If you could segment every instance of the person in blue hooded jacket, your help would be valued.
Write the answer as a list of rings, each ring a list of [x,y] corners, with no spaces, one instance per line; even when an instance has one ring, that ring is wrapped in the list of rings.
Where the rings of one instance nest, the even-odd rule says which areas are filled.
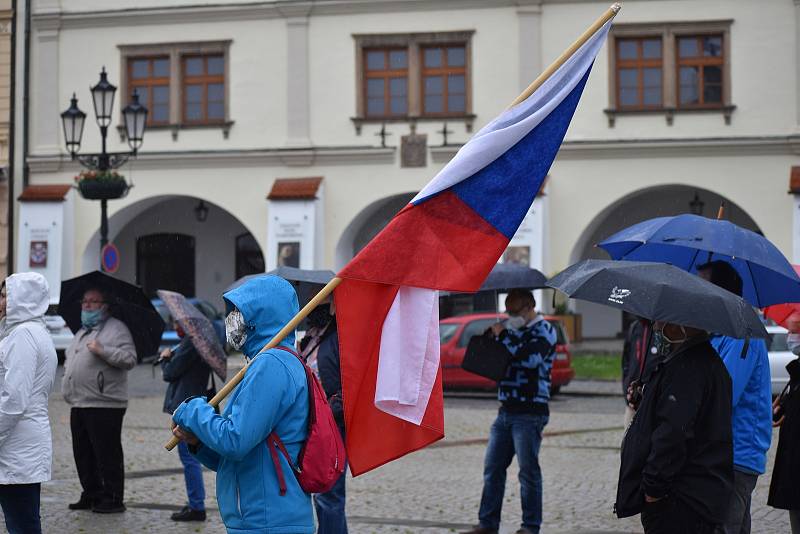
[[[203,396],[184,401],[173,414],[174,434],[189,445],[190,449],[205,466],[217,472],[217,496],[220,513],[229,534],[310,534],[315,532],[310,494],[303,492],[286,458],[278,456],[288,491],[281,496],[277,474],[265,439],[274,430],[295,462],[306,437],[309,412],[308,392],[305,371],[299,360],[289,351],[276,348],[260,352],[263,347],[298,311],[298,298],[292,286],[282,278],[267,275],[253,279],[223,295],[228,313],[225,321],[227,341],[236,349],[241,350],[251,362],[243,380],[232,392],[223,412],[218,416]],[[278,346],[292,350],[296,341],[292,332]]]
[[[766,342],[761,339],[744,340],[714,334],[709,340],[724,362],[732,381],[732,424],[733,440],[734,488],[728,508],[725,523],[717,528],[717,533],[730,534],[749,534],[751,530],[751,497],[759,475],[765,473],[767,455],[772,435],[772,406],[770,369]],[[742,278],[728,262],[718,260],[699,266],[697,275],[739,296],[744,292]]]

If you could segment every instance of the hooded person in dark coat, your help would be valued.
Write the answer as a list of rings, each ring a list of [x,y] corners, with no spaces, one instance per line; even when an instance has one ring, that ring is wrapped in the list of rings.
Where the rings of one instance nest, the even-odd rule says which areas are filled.
[[[793,534],[800,534],[800,455],[797,450],[800,446],[800,359],[794,359],[786,366],[790,379],[786,393],[775,400],[774,409],[778,419],[774,426],[780,426],[779,438],[767,503],[771,507],[788,510]],[[800,354],[800,334],[789,334],[789,348],[796,354]]]
[[[658,322],[654,325],[655,345],[664,356],[643,392],[643,398],[622,443],[620,472],[615,511],[620,518],[640,514],[645,534],[710,533],[723,521],[733,485],[733,452],[731,422],[731,380],[723,363],[711,345],[707,333],[692,328]]]

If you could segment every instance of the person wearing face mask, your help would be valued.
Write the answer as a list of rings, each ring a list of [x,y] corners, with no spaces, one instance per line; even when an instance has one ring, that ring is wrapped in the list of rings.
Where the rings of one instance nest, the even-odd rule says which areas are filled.
[[[163,379],[169,383],[165,396],[163,411],[171,415],[180,404],[188,398],[207,394],[211,371],[210,367],[199,354],[191,341],[185,334],[176,321],[173,326],[181,341],[176,347],[164,349],[159,356]],[[188,504],[181,510],[171,515],[173,521],[206,521],[205,503],[205,491],[201,466],[197,459],[191,455],[185,442],[178,444],[178,453],[184,469],[184,476],[188,499]]]
[[[314,369],[323,387],[343,441],[345,437],[344,412],[343,408],[338,335],[334,304],[329,301],[317,307],[309,316],[310,331],[315,334],[309,339],[308,333],[300,344],[302,354],[310,368]],[[348,530],[345,511],[346,499],[346,473],[343,473],[333,487],[327,493],[314,495],[314,503],[317,515],[318,525],[317,534],[347,534]]]
[[[792,534],[800,534],[800,456],[797,451],[800,446],[800,379],[800,359],[794,359],[787,364],[786,368],[789,374],[789,382],[783,394],[776,399],[773,405],[774,421],[773,426],[780,427],[780,431],[768,496],[767,504],[775,508],[788,510]],[[800,355],[800,333],[790,333],[787,340],[788,349],[795,355]]]
[[[72,511],[89,509],[97,513],[124,513],[124,463],[121,435],[122,424],[128,401],[127,374],[137,363],[136,349],[130,332],[126,325],[109,314],[109,296],[98,289],[89,289],[83,293],[81,304],[81,327],[76,333],[66,351],[65,367],[61,390],[65,400],[71,406],[70,421],[74,457],[82,489],[80,499],[68,506]]]
[[[232,347],[243,352],[251,362],[243,379],[230,395],[221,414],[217,414],[204,397],[188,399],[179,405],[173,415],[174,435],[187,444],[191,453],[204,465],[217,473],[216,486],[220,514],[229,533],[244,534],[273,533],[310,534],[315,531],[310,496],[301,488],[292,468],[283,455],[278,455],[281,473],[276,472],[266,438],[275,431],[295,464],[308,432],[309,394],[305,369],[293,352],[295,336],[293,331],[283,339],[277,347],[261,352],[263,348],[299,311],[297,295],[289,282],[271,274],[251,279],[223,295],[228,311],[225,321],[227,340]],[[285,492],[281,489],[280,478],[284,481]]]
[[[38,273],[19,273],[7,277],[0,288],[0,384],[0,501],[7,531],[11,534],[40,534],[40,484],[51,479],[52,443],[48,409],[49,394],[55,379],[57,359],[54,347],[43,318],[49,303],[49,289],[46,279]]]
[[[657,351],[664,356],[643,391],[641,402],[622,443],[620,470],[614,510],[618,517],[629,517],[640,513],[645,534],[673,534],[678,533],[711,534],[725,520],[733,483],[733,438],[731,428],[731,379],[722,361],[712,346],[707,333],[687,326],[656,322],[654,328]]]
[[[752,493],[756,485],[758,477],[766,471],[767,455],[771,442],[772,404],[770,368],[767,347],[764,339],[753,339],[747,340],[712,334],[710,342],[722,359],[732,379],[732,424],[734,443],[734,490],[728,508],[727,518],[718,530],[719,534],[749,534],[751,526],[750,510]],[[742,278],[728,262],[717,260],[700,266],[697,273],[700,277],[741,297],[743,288]]]
[[[513,356],[503,379],[498,383],[498,399],[501,403],[497,418],[491,428],[484,464],[484,484],[479,511],[479,525],[463,534],[497,534],[500,524],[507,469],[516,454],[519,466],[521,491],[522,524],[516,534],[538,534],[542,521],[542,477],[538,459],[543,430],[549,419],[550,376],[557,338],[555,328],[535,311],[535,299],[529,290],[513,289],[508,294],[505,304],[509,318],[503,323],[494,325],[491,330],[498,340],[503,343]]]

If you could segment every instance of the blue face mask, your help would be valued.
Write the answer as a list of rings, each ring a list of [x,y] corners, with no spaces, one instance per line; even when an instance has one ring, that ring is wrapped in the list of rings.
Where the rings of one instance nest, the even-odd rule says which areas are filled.
[[[100,309],[96,310],[81,310],[81,322],[84,328],[93,328],[103,319],[104,311],[105,310]]]

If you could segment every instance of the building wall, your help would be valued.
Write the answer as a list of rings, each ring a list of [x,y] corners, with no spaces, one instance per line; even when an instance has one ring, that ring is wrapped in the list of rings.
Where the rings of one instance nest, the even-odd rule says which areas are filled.
[[[265,249],[269,219],[266,195],[276,178],[319,176],[325,177],[323,255],[317,267],[341,267],[342,242],[353,237],[352,222],[382,199],[419,190],[454,155],[459,145],[506,107],[518,93],[608,6],[607,0],[545,0],[480,2],[476,0],[314,3],[297,2],[69,0],[35,0],[32,61],[31,183],[68,183],[79,168],[64,157],[58,116],[74,90],[88,118],[82,150],[93,151],[100,147],[87,89],[105,64],[114,84],[119,80],[121,45],[230,39],[230,117],[234,123],[226,140],[219,128],[180,130],[176,138],[167,130],[148,130],[140,157],[122,169],[135,185],[128,197],[110,203],[112,240],[123,212],[162,195],[189,195],[207,200],[237,217]],[[790,0],[628,0],[616,23],[730,20],[731,100],[736,107],[727,125],[722,113],[679,112],[670,125],[663,113],[617,116],[612,126],[605,111],[609,106],[609,59],[607,46],[599,55],[559,157],[549,173],[544,268],[550,275],[576,259],[575,246],[599,214],[632,191],[668,184],[684,184],[714,191],[740,205],[787,256],[792,252],[792,198],[786,194],[786,177],[798,158],[798,27],[800,5]],[[442,121],[420,121],[416,132],[428,135],[427,166],[420,168],[401,168],[399,144],[412,127],[407,122],[387,123],[387,148],[380,148],[379,123],[366,123],[359,134],[351,119],[356,113],[355,33],[473,31],[471,75],[474,119],[472,133],[463,121],[448,121],[450,146],[442,147]],[[76,199],[75,253],[78,258],[94,246],[99,218],[99,203]],[[110,139],[112,149],[127,149],[115,131]]]

